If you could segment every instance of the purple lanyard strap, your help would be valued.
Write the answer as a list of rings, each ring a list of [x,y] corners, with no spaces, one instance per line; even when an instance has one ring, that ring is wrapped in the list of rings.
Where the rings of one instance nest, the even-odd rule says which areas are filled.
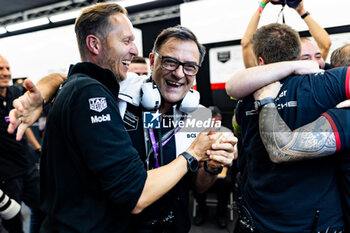
[[[149,129],[149,133],[151,141],[155,156],[156,162],[155,167],[157,168],[159,167],[158,156],[158,150],[159,148],[156,141],[153,129]],[[163,142],[161,144],[162,147],[166,145],[175,134],[181,130],[181,127],[177,127],[177,129]],[[160,138],[159,140],[161,140]]]

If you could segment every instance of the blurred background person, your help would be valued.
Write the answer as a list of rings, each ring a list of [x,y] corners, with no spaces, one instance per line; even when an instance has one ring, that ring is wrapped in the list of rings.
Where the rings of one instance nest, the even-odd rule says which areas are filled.
[[[12,79],[13,85],[17,87],[17,88],[21,90],[21,91],[23,95],[26,91],[26,89],[24,87],[24,81],[28,78],[26,77],[20,77],[18,78],[14,78]]]
[[[133,72],[137,74],[139,76],[144,76],[142,75],[148,76],[148,65],[145,58],[143,57],[138,56],[134,56],[131,61],[128,72]]]
[[[332,52],[331,57],[331,66],[333,67],[350,66],[350,43],[348,43],[338,48]]]
[[[7,129],[9,122],[8,116],[11,109],[13,108],[12,101],[16,98],[22,95],[22,91],[15,86],[10,86],[11,74],[9,63],[4,57],[0,55],[0,152],[0,189],[10,197],[19,203],[23,202],[29,206],[32,211],[31,232],[39,232],[41,221],[41,213],[39,207],[39,173],[37,167],[36,169],[34,158],[30,154],[27,141],[32,145],[34,149],[40,152],[41,147],[30,128],[26,129],[26,137],[20,141],[16,141],[16,135],[7,133]],[[2,224],[9,233],[16,232],[14,233],[23,232],[22,219],[20,214],[10,220],[2,219]]]

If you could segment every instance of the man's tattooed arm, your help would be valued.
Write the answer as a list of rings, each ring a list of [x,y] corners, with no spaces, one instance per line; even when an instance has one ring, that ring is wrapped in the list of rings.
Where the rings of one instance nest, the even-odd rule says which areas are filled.
[[[322,116],[313,122],[308,124],[293,131],[288,127],[279,114],[274,103],[271,103],[264,106],[261,111],[259,117],[259,129],[261,138],[272,162],[279,163],[301,160],[317,158],[332,154],[336,152],[336,140],[331,126],[326,118]]]

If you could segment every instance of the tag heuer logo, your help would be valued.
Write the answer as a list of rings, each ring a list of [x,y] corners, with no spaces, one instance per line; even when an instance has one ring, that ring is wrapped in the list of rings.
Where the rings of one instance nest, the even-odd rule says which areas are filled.
[[[107,108],[107,104],[106,99],[105,97],[98,97],[94,98],[91,98],[89,99],[89,103],[90,109],[98,112],[102,112],[103,110]]]

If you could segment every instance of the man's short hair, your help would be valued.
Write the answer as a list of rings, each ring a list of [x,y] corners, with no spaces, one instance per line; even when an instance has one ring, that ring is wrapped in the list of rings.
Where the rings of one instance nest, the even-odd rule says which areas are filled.
[[[331,63],[332,67],[350,66],[350,47],[346,52],[345,49],[346,47],[350,46],[350,43],[348,43],[338,48],[332,52],[331,57]]]
[[[272,23],[259,28],[253,36],[252,40],[253,48],[255,54],[257,58],[261,57],[266,64],[283,61],[300,60],[300,55],[301,47],[299,34],[293,29],[287,25],[283,24],[276,23]]]
[[[180,25],[177,25],[177,26],[164,29],[157,37],[154,43],[153,50],[151,51],[156,52],[158,52],[161,48],[161,47],[167,40],[168,39],[174,37],[181,40],[186,41],[191,41],[195,42],[198,48],[200,54],[199,61],[199,65],[201,65],[204,59],[205,53],[206,53],[205,48],[205,47],[198,42],[197,38],[192,31],[191,31],[187,28]]]
[[[83,10],[80,16],[76,19],[75,26],[75,31],[77,39],[80,55],[83,61],[86,54],[87,49],[86,42],[86,37],[89,35],[95,35],[104,42],[105,42],[108,35],[111,30],[111,26],[109,20],[109,16],[117,13],[121,13],[127,15],[127,10],[121,6],[117,4],[113,3],[98,3],[94,5]]]
[[[136,63],[147,64],[146,59],[143,57],[138,56],[134,56],[131,61],[131,63]]]

